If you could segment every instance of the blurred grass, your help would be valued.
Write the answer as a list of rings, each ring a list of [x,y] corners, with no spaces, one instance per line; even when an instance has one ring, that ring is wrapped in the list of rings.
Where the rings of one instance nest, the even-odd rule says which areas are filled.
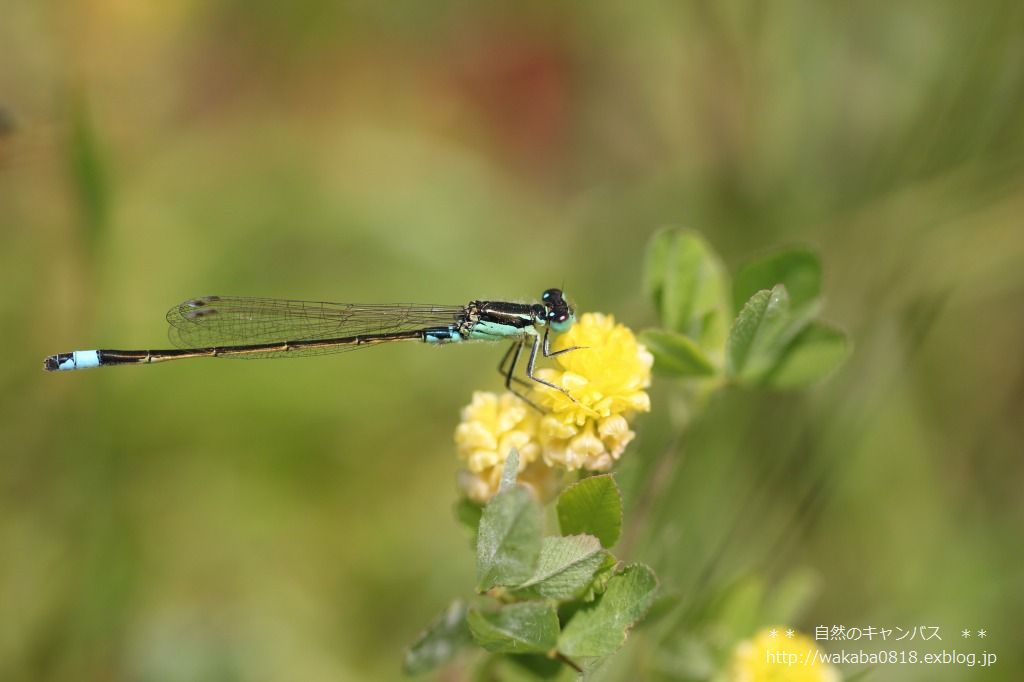
[[[639,288],[644,240],[663,223],[702,230],[733,267],[777,243],[810,243],[824,255],[828,317],[851,333],[857,350],[844,371],[807,395],[721,395],[676,449],[669,392],[662,386],[621,475],[641,490],[650,471],[666,475],[646,529],[631,548],[689,601],[752,571],[773,581],[803,566],[820,576],[822,589],[804,623],[941,623],[949,630],[986,626],[1000,661],[986,679],[1018,680],[1024,671],[1015,619],[1024,609],[1020,546],[1022,462],[1024,187],[1024,12],[1018,2],[785,5],[650,2],[622,7],[446,2],[418,8],[362,3],[185,3],[173,6],[101,1],[60,6],[14,0],[5,6],[0,38],[8,57],[0,62],[0,318],[8,359],[0,368],[0,605],[0,677],[6,680],[399,679],[400,649],[437,610],[471,584],[472,559],[450,512],[454,497],[451,428],[473,388],[498,388],[495,348],[388,348],[342,357],[272,363],[196,363],[55,377],[38,369],[46,353],[93,346],[152,347],[164,344],[162,310],[187,297],[217,292],[342,300],[461,302],[475,296],[530,297],[562,283],[582,309],[608,311],[637,328],[652,320]],[[963,670],[880,670],[869,679],[965,679]],[[649,660],[652,647],[639,641],[621,660]]]

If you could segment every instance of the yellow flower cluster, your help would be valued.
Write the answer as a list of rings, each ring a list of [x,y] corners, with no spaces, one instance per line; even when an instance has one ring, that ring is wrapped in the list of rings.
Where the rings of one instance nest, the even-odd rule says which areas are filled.
[[[571,398],[562,392],[547,388],[539,391],[539,402],[550,412],[541,419],[540,436],[545,462],[571,470],[608,471],[634,437],[627,420],[635,413],[650,411],[650,399],[645,390],[650,384],[653,357],[628,328],[616,322],[610,315],[592,313],[583,315],[575,325],[557,339],[551,350],[556,351],[577,346],[581,348],[557,356],[558,363],[563,369],[544,369],[537,372],[538,376],[569,391]]]
[[[837,669],[818,660],[813,663],[805,660],[809,652],[819,652],[818,646],[805,635],[796,633],[791,637],[786,635],[789,629],[781,625],[759,631],[753,638],[739,643],[733,652],[728,678],[729,682],[840,682],[841,677]]]
[[[530,396],[547,411],[543,416],[513,394],[474,393],[472,402],[464,410],[455,434],[458,455],[465,467],[459,478],[460,487],[470,499],[483,503],[496,493],[505,459],[512,448],[519,450],[520,481],[533,487],[542,500],[554,495],[562,470],[608,471],[635,435],[628,422],[634,413],[650,410],[650,400],[645,390],[649,385],[653,358],[627,327],[616,323],[613,317],[599,314],[586,314],[553,344],[553,352],[578,345],[578,349],[556,356],[559,368],[538,370],[537,375],[570,391],[573,400],[558,390],[541,387]]]
[[[457,451],[466,468],[459,473],[459,486],[470,500],[483,504],[496,493],[507,456],[513,448],[519,452],[519,482],[529,485],[540,499],[546,499],[552,495],[557,483],[555,473],[539,459],[540,446],[536,439],[539,415],[524,402],[512,393],[500,395],[488,392],[475,392],[470,404],[463,409],[461,422],[455,432]]]

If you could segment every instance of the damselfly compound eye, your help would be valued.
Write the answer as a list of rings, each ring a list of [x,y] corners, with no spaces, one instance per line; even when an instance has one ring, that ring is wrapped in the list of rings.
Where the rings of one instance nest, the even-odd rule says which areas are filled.
[[[552,288],[545,291],[542,296],[542,300],[547,301],[557,301],[562,299],[563,295],[562,291],[556,288]]]

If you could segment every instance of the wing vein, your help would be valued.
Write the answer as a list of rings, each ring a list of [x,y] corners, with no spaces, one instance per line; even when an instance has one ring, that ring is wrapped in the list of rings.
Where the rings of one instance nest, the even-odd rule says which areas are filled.
[[[207,296],[185,301],[169,310],[166,316],[170,341],[178,348],[194,348],[342,338],[360,335],[408,331],[421,328],[448,325],[459,320],[465,311],[465,306],[410,304],[356,304],[246,297]],[[287,353],[291,356],[341,352],[355,347],[340,346],[336,348],[320,348]],[[274,357],[276,353],[247,355],[243,357]]]

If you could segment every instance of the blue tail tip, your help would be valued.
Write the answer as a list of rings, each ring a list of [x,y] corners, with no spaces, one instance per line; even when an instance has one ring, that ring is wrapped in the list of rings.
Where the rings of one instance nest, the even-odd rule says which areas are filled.
[[[83,369],[96,367],[102,364],[101,351],[95,350],[90,350],[86,351],[76,351],[68,353],[60,353],[47,357],[44,362],[44,369],[48,371],[61,371]]]

